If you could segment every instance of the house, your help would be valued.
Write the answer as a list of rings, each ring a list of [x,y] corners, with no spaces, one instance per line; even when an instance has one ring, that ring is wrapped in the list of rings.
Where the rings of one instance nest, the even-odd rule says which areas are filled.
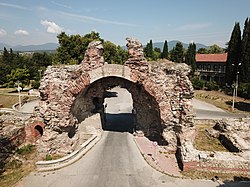
[[[218,83],[224,83],[225,81],[226,64],[227,60],[227,53],[223,53],[221,54],[196,54],[196,72],[199,74],[200,78],[206,81],[214,81]]]

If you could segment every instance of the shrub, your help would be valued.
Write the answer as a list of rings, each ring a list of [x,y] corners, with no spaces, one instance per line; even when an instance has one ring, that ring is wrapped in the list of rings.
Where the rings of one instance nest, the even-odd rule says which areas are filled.
[[[210,91],[213,90],[218,91],[220,87],[219,86],[216,82],[206,82],[206,90]]]
[[[30,144],[29,144],[27,145],[26,145],[20,148],[17,148],[16,153],[22,155],[26,155],[31,153],[35,150],[35,146]]]
[[[45,156],[45,160],[47,161],[52,160],[52,155],[48,154]]]
[[[241,83],[240,85],[239,83],[238,90],[238,95],[241,97],[248,99],[250,99],[250,83]]]
[[[199,90],[203,89],[204,85],[205,85],[205,81],[203,80],[198,79],[200,78],[194,78],[192,79],[191,80],[191,81],[193,85],[194,89]]]
[[[31,88],[38,89],[40,85],[40,82],[37,80],[33,81],[31,85],[33,87]]]

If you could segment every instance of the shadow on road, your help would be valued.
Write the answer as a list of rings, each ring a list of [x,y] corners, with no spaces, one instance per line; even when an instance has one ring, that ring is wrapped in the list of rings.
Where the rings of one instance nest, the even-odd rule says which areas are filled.
[[[234,176],[234,179],[231,181],[222,181],[225,183],[218,186],[219,187],[249,187],[250,185],[250,178],[248,177],[244,177]]]
[[[104,94],[104,98],[107,98],[118,97],[118,93],[114,91],[106,91]]]
[[[236,102],[234,106],[235,108],[241,111],[243,111],[250,112],[250,103],[244,102]],[[226,104],[231,106],[232,105],[232,101],[227,101]]]
[[[106,121],[102,124],[103,130],[107,131],[122,132],[126,132],[133,133],[134,129],[133,120],[133,114],[129,113],[122,113],[114,114],[106,113]]]

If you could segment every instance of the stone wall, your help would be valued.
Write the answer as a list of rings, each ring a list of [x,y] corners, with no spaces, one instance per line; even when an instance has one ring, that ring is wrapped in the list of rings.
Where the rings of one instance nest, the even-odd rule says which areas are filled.
[[[1,115],[0,116],[0,173],[10,158],[14,155],[16,148],[25,142],[25,121],[29,118],[13,115],[15,114],[3,114]]]
[[[193,88],[187,76],[190,70],[189,66],[185,64],[178,64],[171,62],[147,62],[143,54],[142,44],[138,40],[127,38],[127,43],[129,58],[125,65],[114,65],[104,64],[103,55],[103,48],[100,42],[94,42],[90,44],[86,52],[84,60],[80,65],[64,66],[52,66],[48,67],[41,82],[40,90],[41,98],[39,110],[36,115],[44,120],[45,126],[44,133],[40,141],[41,152],[60,153],[69,153],[73,151],[78,139],[78,124],[87,117],[91,115],[99,109],[96,105],[102,106],[105,90],[118,84],[126,88],[132,94],[134,107],[137,113],[138,130],[142,130],[145,135],[154,139],[163,139],[170,150],[176,150],[177,144],[177,138],[175,134],[184,133],[185,129],[193,127],[193,113],[191,100],[193,95]]]
[[[209,132],[211,136],[219,138],[219,136],[222,134],[229,139],[227,140],[239,151],[235,152],[226,152],[204,151],[200,151],[194,148],[194,136],[190,137],[182,141],[180,156],[184,171],[185,170],[208,170],[220,172],[231,172],[242,173],[246,172],[250,173],[250,142],[249,138],[250,128],[250,118],[243,118],[241,119],[226,119],[215,122],[214,131],[210,130]]]

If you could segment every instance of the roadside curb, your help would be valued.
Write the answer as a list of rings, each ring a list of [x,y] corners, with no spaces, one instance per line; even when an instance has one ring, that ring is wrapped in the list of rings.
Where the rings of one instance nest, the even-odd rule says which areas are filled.
[[[68,166],[74,163],[84,156],[101,138],[102,136],[102,134],[98,135],[94,135],[82,144],[79,149],[64,157],[59,159],[48,161],[40,161],[36,162],[37,170],[39,172],[50,171],[57,170],[64,167]]]
[[[143,158],[147,163],[149,165],[154,169],[159,172],[163,174],[167,175],[171,177],[178,178],[185,178],[182,175],[178,176],[170,173],[166,171],[153,161],[153,163],[151,162],[150,161],[147,156],[146,154],[142,149],[136,140],[134,136],[133,139],[142,156]]]

